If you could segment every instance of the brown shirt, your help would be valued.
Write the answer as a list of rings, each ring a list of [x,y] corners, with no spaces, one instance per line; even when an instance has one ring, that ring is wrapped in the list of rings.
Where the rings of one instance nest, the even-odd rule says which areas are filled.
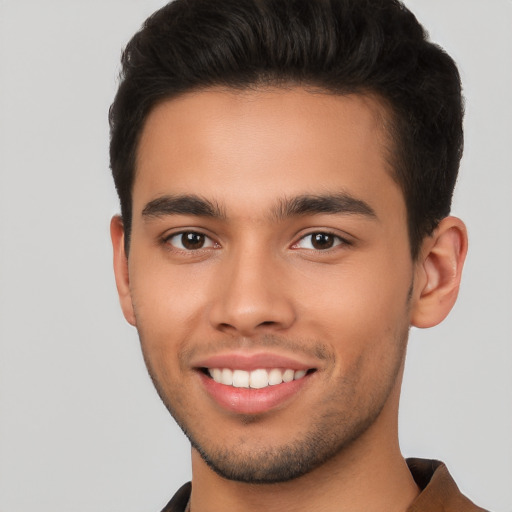
[[[406,461],[414,479],[422,492],[408,508],[406,512],[488,512],[473,504],[469,499],[462,495],[443,462],[431,460],[413,458]],[[190,482],[180,488],[162,512],[185,512],[189,500],[191,489]]]
[[[455,482],[449,473],[447,468],[441,461],[413,458],[406,459],[410,470],[418,486],[422,491],[412,504],[408,507],[407,512],[488,512],[473,503],[460,492]]]

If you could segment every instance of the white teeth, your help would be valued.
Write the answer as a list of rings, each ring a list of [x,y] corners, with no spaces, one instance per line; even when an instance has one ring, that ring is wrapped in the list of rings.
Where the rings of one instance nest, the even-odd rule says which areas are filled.
[[[269,385],[277,385],[282,383],[283,382],[282,375],[283,377],[281,370],[277,369],[271,369],[268,375],[269,375],[268,381]]]
[[[221,382],[222,380],[222,370],[218,368],[214,368],[213,370],[213,374],[212,375],[212,370],[209,370],[210,374],[216,382]]]
[[[247,371],[241,370],[234,370],[233,373],[233,386],[236,387],[241,387],[248,388],[249,386],[249,374]]]
[[[269,382],[269,378],[268,373],[265,369],[257,369],[250,373],[250,388],[260,389],[268,386]]]
[[[263,369],[257,369],[250,372],[238,369],[232,370],[228,368],[209,368],[208,372],[214,381],[222,384],[240,388],[246,388],[261,389],[270,386],[286,383],[303,378],[307,374],[306,370],[298,370],[288,369],[282,370],[278,368],[273,368],[269,370]]]
[[[294,381],[294,376],[295,374],[293,370],[289,369],[288,369],[283,372],[283,382],[288,383],[286,382],[291,382],[293,379]]]
[[[296,370],[294,374],[294,380],[297,380],[302,378],[306,375],[306,371],[304,370]]]
[[[233,383],[233,374],[232,370],[226,368],[222,369],[222,370],[220,382],[223,384],[228,385],[232,385]]]

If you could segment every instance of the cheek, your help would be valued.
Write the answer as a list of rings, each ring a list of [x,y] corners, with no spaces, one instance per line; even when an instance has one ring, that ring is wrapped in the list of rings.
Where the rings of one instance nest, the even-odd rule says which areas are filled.
[[[374,270],[363,262],[359,265],[347,265],[342,269],[334,268],[330,271],[318,272],[305,281],[306,285],[297,287],[297,295],[302,297],[301,302],[302,309],[306,312],[313,308],[318,316],[331,315],[334,321],[363,324],[367,322],[369,327],[373,322],[385,323],[388,318],[391,325],[394,319],[405,312],[407,304],[407,297],[413,273],[402,268],[394,269],[390,266],[379,265]]]
[[[300,314],[309,331],[330,341],[342,360],[341,364],[356,364],[361,357],[367,357],[378,364],[377,360],[391,350],[408,330],[408,312],[407,299],[411,281],[410,270],[411,264],[406,262],[402,264],[392,260],[376,262],[373,266],[362,258],[358,261],[347,264],[341,271],[338,267],[306,280],[308,286],[301,291]]]
[[[158,375],[177,367],[178,363],[176,356],[179,352],[184,341],[191,336],[200,316],[202,297],[202,292],[188,279],[178,269],[171,272],[169,266],[146,260],[146,264],[140,266],[134,261],[133,269],[139,269],[143,267],[144,271],[135,271],[130,275],[131,292],[136,321],[136,327],[138,331],[144,356],[148,365]]]
[[[218,294],[218,285],[214,278],[219,274],[204,266],[199,268],[193,265],[172,266],[163,258],[146,258],[143,265],[134,260],[133,271],[131,278],[131,288],[137,327],[145,360],[156,386],[160,385],[163,389],[172,388],[183,383],[182,379],[188,376],[188,369],[181,363],[180,354],[184,354],[189,348],[191,342],[208,342],[220,333],[213,332],[208,316],[212,302]]]
[[[131,292],[134,306],[140,320],[148,327],[155,329],[161,328],[169,333],[169,326],[173,325],[173,331],[184,327],[197,316],[199,308],[204,301],[205,289],[200,285],[201,279],[193,272],[191,273],[186,265],[172,267],[163,257],[141,258],[145,261],[141,262],[134,259],[133,266],[134,271],[130,274]]]

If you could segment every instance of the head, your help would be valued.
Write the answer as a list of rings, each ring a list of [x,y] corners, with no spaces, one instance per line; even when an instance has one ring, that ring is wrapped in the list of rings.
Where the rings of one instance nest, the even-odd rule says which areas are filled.
[[[111,167],[119,196],[128,249],[131,229],[132,195],[138,145],[145,121],[157,104],[184,93],[219,86],[240,90],[264,86],[286,87],[294,85],[320,90],[333,95],[373,94],[386,106],[386,127],[389,137],[389,155],[393,176],[402,189],[407,208],[407,218],[412,257],[416,257],[421,242],[449,212],[463,146],[462,118],[463,114],[460,79],[455,63],[441,48],[428,41],[426,33],[414,16],[397,0],[258,0],[188,1],[176,0],[153,14],[126,47],[122,60],[121,84],[110,112],[111,140]]]
[[[359,445],[369,457],[396,442],[398,398],[409,326],[433,326],[445,317],[455,300],[467,242],[462,222],[447,216],[462,146],[460,81],[453,60],[430,42],[411,13],[394,0],[249,0],[176,0],[150,17],[124,52],[122,80],[111,113],[111,163],[123,214],[112,222],[116,278],[124,315],[138,329],[146,363],[160,396],[190,439],[198,458],[224,477],[245,482],[277,482],[293,479],[342,457]]]

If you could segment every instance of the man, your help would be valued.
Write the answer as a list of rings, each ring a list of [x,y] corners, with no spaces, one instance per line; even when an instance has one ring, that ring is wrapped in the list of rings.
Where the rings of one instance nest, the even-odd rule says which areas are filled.
[[[468,243],[464,223],[448,214],[462,150],[462,102],[459,76],[453,60],[428,40],[412,13],[395,0],[177,0],[151,16],[125,49],[121,84],[111,110],[111,165],[121,204],[121,215],[111,222],[116,280],[124,316],[137,329],[148,369],[161,398],[192,443],[192,483],[179,490],[164,511],[264,510],[391,511],[481,510],[459,493],[444,464],[417,459],[404,461],[398,443],[398,406],[409,327],[431,327],[445,319],[456,299]]]

